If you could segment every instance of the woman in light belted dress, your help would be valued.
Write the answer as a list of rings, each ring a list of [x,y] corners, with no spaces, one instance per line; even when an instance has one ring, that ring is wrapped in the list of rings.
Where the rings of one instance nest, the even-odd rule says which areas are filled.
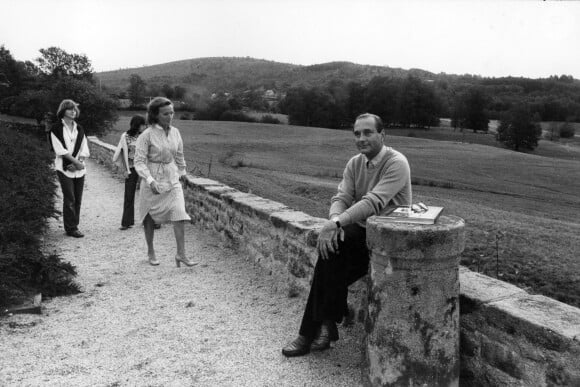
[[[171,125],[174,112],[173,104],[169,99],[162,97],[156,97],[148,105],[147,119],[150,126],[139,137],[136,143],[134,162],[135,169],[142,178],[140,188],[139,211],[139,222],[143,222],[148,251],[148,260],[151,265],[158,265],[153,243],[155,224],[172,222],[177,246],[177,253],[174,258],[178,268],[181,262],[188,266],[192,266],[198,263],[185,256],[184,235],[185,224],[190,218],[185,209],[185,203],[180,178],[186,174],[182,140],[178,129]]]

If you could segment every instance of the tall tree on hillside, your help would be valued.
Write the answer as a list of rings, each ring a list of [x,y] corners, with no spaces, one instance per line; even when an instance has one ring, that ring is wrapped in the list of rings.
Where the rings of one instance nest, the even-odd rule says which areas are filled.
[[[365,106],[367,111],[380,116],[386,125],[388,125],[398,121],[398,105],[397,105],[400,88],[400,80],[389,77],[374,77],[368,84],[365,91]]]
[[[532,150],[538,145],[538,141],[541,135],[542,130],[538,123],[534,122],[532,112],[527,104],[521,103],[516,106],[506,113],[500,122],[497,132],[496,139],[508,147],[517,151],[521,149],[527,149]]]
[[[129,80],[129,85],[127,91],[130,100],[133,107],[136,107],[143,103],[145,98],[147,89],[145,81],[137,74],[131,74]]]
[[[489,119],[487,111],[487,107],[489,106],[490,100],[481,88],[477,87],[472,87],[455,99],[455,105],[453,108],[453,119],[452,126],[471,129],[475,132],[480,131],[488,132],[488,127]]]
[[[288,91],[286,96],[280,105],[281,111],[288,115],[289,123],[293,125],[324,127],[332,127],[332,118],[333,106],[330,95],[318,89],[293,88]]]
[[[329,116],[330,122],[326,125],[331,128],[347,128],[352,126],[352,119],[348,116],[349,94],[348,88],[342,80],[335,79],[330,81],[326,87],[325,92],[330,97],[329,106]]]
[[[439,118],[440,103],[432,86],[430,86],[416,77],[408,76],[401,85],[398,107],[399,122],[402,126],[407,127],[414,125],[420,127],[438,126]]]
[[[59,78],[65,76],[69,76],[92,81],[93,70],[90,60],[83,54],[70,54],[63,50],[57,47],[51,47],[44,49],[40,49],[41,56],[36,59],[39,68],[44,74]]]
[[[352,125],[352,123],[357,116],[365,112],[365,100],[364,102],[365,87],[359,83],[355,82],[349,82],[347,86],[348,96],[348,101],[346,114]]]

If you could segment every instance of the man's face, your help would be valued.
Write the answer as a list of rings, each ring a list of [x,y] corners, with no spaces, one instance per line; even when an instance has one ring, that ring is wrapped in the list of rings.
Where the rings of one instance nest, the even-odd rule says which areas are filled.
[[[370,117],[366,117],[358,120],[355,122],[353,131],[354,133],[356,145],[360,152],[365,155],[369,159],[371,159],[379,153],[383,145],[383,134],[377,132],[374,118]]]

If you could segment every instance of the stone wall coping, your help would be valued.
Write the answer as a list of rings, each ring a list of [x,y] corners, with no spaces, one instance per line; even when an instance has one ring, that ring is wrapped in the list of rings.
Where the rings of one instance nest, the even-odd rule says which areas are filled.
[[[96,136],[87,136],[87,138],[90,142],[94,142],[94,143],[106,148],[114,152],[116,150],[116,146],[112,145],[102,141]]]
[[[549,331],[569,340],[574,340],[580,346],[580,309],[574,307],[541,295],[532,295],[525,293],[517,295],[505,299],[491,302],[489,306],[494,308],[503,313],[520,321],[525,321],[537,330]]]
[[[240,192],[235,189],[231,187],[224,185],[216,186],[218,185],[214,185],[212,186],[208,185],[203,187],[204,190],[209,193],[213,197],[221,199],[224,194]],[[193,187],[197,188],[197,187],[190,185],[188,185],[189,188]]]
[[[524,290],[516,286],[500,280],[472,271],[465,267],[461,266],[459,271],[461,287],[461,294],[477,304],[483,304],[519,295],[527,294]]]

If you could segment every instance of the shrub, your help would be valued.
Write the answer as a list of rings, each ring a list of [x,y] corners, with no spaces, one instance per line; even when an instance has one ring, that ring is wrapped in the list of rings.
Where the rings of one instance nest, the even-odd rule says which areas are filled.
[[[16,102],[18,98],[15,96],[11,96],[1,99],[0,101],[0,113],[6,114],[10,114],[11,112],[12,104],[13,106]]]
[[[261,123],[274,124],[280,124],[280,120],[272,116],[272,115],[267,114],[263,116],[262,116],[260,120]]]
[[[574,137],[575,133],[575,129],[573,125],[568,122],[564,122],[561,126],[559,130],[559,134],[561,138],[570,138]]]
[[[249,122],[256,122],[253,118],[246,114],[240,111],[234,111],[228,110],[224,112],[219,116],[219,121],[228,121]]]
[[[24,131],[25,125],[15,126],[21,130],[11,129],[6,125],[0,125],[0,192],[0,220],[0,295],[0,305],[8,305],[33,292],[42,292],[45,297],[79,292],[79,287],[72,281],[77,272],[71,264],[63,261],[56,255],[44,256],[41,250],[39,237],[45,230],[48,218],[55,217],[58,213],[54,206],[54,196],[56,189],[54,173],[51,167],[52,157],[48,150],[47,144],[32,135],[37,127],[31,126]]]
[[[190,120],[192,119],[192,115],[191,114],[186,112],[187,113],[182,113],[180,117],[180,120]]]

